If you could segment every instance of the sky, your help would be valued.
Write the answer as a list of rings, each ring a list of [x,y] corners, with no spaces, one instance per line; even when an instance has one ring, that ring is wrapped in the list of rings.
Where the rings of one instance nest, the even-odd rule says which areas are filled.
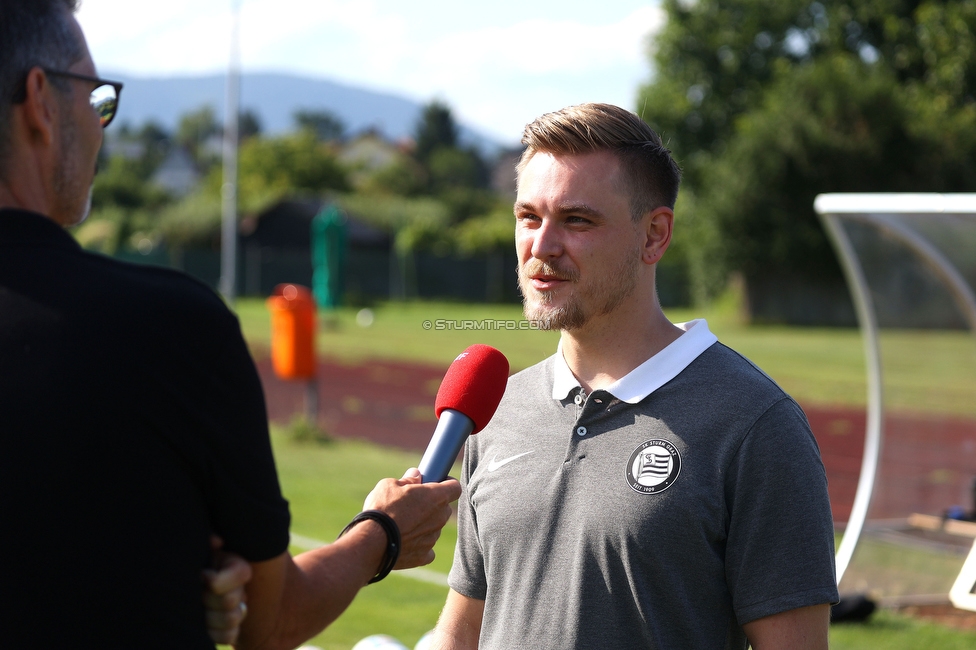
[[[98,70],[142,77],[225,72],[230,56],[234,1],[240,6],[240,62],[244,72],[290,72],[400,95],[423,103],[436,99],[449,105],[457,119],[504,143],[518,143],[523,126],[540,114],[585,101],[609,102],[634,110],[638,88],[651,77],[647,46],[665,18],[656,0],[496,0],[477,2],[450,0],[176,0],[148,3],[127,0],[83,0],[78,15]]]

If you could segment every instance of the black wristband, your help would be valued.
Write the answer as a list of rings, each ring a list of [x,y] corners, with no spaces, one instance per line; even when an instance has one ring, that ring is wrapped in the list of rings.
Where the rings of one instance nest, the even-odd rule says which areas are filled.
[[[385,531],[388,543],[384,558],[379,570],[376,574],[367,584],[371,584],[379,581],[386,577],[393,569],[399,556],[401,544],[401,538],[399,529],[395,521],[387,514],[378,510],[366,510],[355,516],[339,535],[340,538],[354,526],[359,523],[366,520],[372,520],[378,523]]]

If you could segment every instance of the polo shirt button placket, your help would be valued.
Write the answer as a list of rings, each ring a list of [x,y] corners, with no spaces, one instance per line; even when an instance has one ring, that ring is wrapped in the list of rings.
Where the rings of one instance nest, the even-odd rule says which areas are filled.
[[[582,412],[583,406],[586,401],[586,396],[581,387],[579,391],[575,396],[574,401],[576,408],[576,419],[579,420]]]

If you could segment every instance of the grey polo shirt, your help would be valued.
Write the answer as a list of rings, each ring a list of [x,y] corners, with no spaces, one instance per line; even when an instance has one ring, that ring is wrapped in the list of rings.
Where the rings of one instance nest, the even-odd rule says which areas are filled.
[[[753,364],[715,340],[704,321],[691,321],[676,341],[612,386],[585,396],[559,354],[511,377],[500,407],[489,426],[467,443],[462,474],[464,493],[459,503],[459,537],[449,584],[459,593],[486,601],[480,647],[493,649],[530,648],[746,648],[742,623],[790,609],[835,601],[832,522],[820,454],[800,408]]]

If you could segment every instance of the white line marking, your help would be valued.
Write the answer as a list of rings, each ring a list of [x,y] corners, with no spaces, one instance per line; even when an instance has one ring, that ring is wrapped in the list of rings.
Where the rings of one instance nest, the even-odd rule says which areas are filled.
[[[413,579],[430,584],[444,587],[448,587],[448,575],[443,573],[422,567],[395,571],[391,574]],[[327,543],[319,540],[294,533],[290,533],[290,541],[292,545],[304,550],[311,550],[322,547],[327,545]]]

